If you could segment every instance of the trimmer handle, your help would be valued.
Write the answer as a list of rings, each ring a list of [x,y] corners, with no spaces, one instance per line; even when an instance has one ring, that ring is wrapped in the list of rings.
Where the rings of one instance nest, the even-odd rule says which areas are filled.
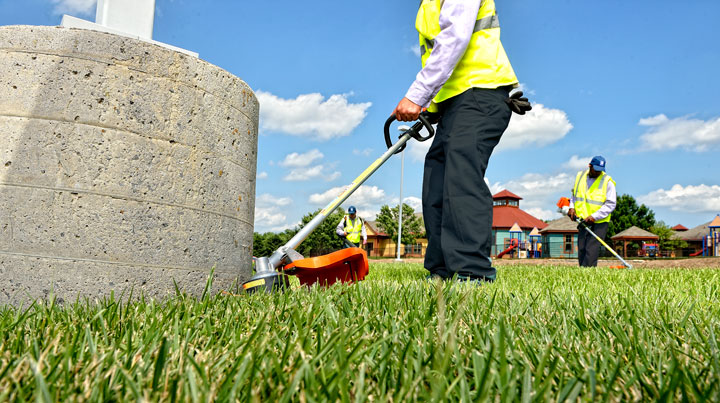
[[[434,136],[435,132],[430,122],[431,114],[426,111],[422,111],[419,116],[419,122],[417,122],[408,130],[404,133],[409,133],[411,137],[421,142],[425,141]],[[395,114],[392,114],[387,120],[384,127],[384,132],[386,144],[390,149],[393,145],[390,134],[390,127],[393,122],[397,120]],[[427,129],[429,134],[425,136],[420,135],[420,130],[424,127]],[[396,154],[401,152],[405,149],[406,145],[404,144],[394,153]]]

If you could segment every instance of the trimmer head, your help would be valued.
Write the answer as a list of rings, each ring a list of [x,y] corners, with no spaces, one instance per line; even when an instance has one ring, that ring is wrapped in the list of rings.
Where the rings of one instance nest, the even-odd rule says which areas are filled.
[[[263,291],[270,292],[283,291],[289,287],[289,279],[287,275],[275,272],[276,273],[261,273],[254,276],[242,285],[243,288],[246,293],[253,293],[257,291]]]
[[[243,289],[248,293],[252,293],[258,291],[264,291],[269,292],[282,291],[289,287],[289,280],[286,275],[278,272],[269,264],[269,259],[266,257],[255,258],[255,275],[250,278],[247,282],[243,283]]]
[[[291,249],[284,249],[283,252],[290,262],[285,264],[277,271],[270,265],[267,256],[255,259],[256,274],[249,280],[243,284],[243,289],[248,293],[259,291],[274,292],[283,291],[289,287],[289,275],[296,275],[302,285],[310,286],[316,284],[323,286],[328,286],[338,281],[346,283],[351,283],[363,280],[369,271],[369,266],[366,252],[360,248],[346,248],[329,254],[310,258],[304,258],[298,253]]]

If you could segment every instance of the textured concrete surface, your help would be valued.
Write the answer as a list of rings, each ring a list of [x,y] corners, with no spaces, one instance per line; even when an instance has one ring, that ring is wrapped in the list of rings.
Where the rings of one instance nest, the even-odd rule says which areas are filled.
[[[211,270],[215,266],[215,290],[230,289],[250,276],[257,146],[258,103],[251,89],[241,79],[204,61],[145,42],[100,32],[53,27],[0,26],[0,303],[17,303],[53,293],[64,300],[73,300],[78,296],[98,297],[133,287],[157,298],[174,292],[173,279],[186,291],[199,295]]]

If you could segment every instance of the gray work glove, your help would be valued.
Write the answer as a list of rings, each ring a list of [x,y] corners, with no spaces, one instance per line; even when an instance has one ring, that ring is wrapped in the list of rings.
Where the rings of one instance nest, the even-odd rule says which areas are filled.
[[[512,111],[520,115],[524,115],[528,111],[532,110],[532,106],[527,97],[523,97],[523,91],[517,91],[511,95],[505,101],[508,105]]]

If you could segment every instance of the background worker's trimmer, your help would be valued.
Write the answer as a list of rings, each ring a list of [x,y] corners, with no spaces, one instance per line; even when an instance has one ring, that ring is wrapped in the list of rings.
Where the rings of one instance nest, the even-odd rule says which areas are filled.
[[[578,217],[576,217],[574,221],[578,222],[584,229],[596,239],[609,251],[618,259],[623,263],[624,267],[632,270],[632,265],[625,261],[620,255],[589,228],[583,220]],[[557,202],[558,211],[564,215],[569,217],[568,213],[570,204],[569,198],[563,197]],[[621,268],[623,267],[617,266]]]
[[[423,142],[434,136],[434,130],[430,122],[432,118],[430,113],[424,112],[419,115],[419,121],[402,133],[398,141],[393,145],[390,133],[390,126],[396,119],[394,114],[387,120],[383,129],[388,150],[359,175],[343,192],[323,209],[293,237],[284,245],[275,250],[270,257],[260,257],[255,259],[255,274],[243,286],[245,292],[281,290],[288,286],[287,274],[298,276],[302,284],[309,285],[316,283],[327,285],[339,280],[345,282],[362,280],[369,270],[365,251],[360,248],[348,248],[323,256],[306,259],[295,250],[328,216],[356,190],[386,161],[394,154],[403,151],[407,141],[412,138]],[[428,136],[423,136],[419,133],[424,128],[429,132]]]

